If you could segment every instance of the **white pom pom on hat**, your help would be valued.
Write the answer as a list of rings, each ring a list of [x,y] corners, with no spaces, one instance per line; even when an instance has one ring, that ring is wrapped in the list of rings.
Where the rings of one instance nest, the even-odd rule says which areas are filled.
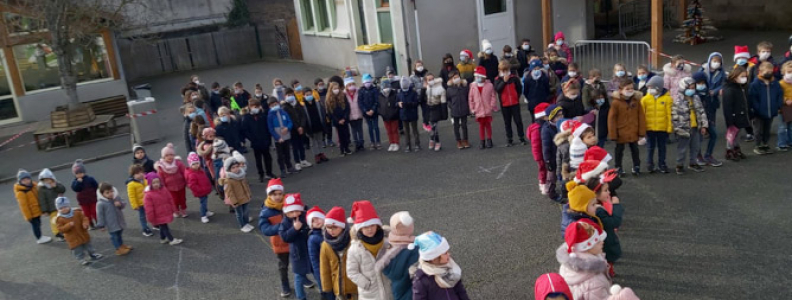
[[[409,212],[404,212],[400,214],[399,219],[402,224],[407,226],[412,225],[414,221]]]

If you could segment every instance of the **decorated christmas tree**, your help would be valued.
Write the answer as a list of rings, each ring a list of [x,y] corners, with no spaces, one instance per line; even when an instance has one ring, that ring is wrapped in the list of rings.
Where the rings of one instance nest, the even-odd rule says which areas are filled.
[[[693,0],[687,7],[686,19],[682,23],[682,27],[677,30],[683,32],[674,39],[674,42],[683,43],[693,45],[701,44],[707,41],[714,41],[721,40],[722,37],[709,35],[718,29],[711,25],[710,20],[703,17],[704,11],[699,1],[700,0]]]

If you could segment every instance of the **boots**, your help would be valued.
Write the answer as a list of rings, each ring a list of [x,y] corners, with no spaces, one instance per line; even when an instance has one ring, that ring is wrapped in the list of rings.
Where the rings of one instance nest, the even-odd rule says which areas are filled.
[[[461,140],[458,140],[456,144],[458,149],[461,150],[464,148],[463,143]]]
[[[319,164],[323,162],[322,161],[320,155],[316,154],[318,155],[315,155],[314,160],[315,160],[315,164]]]
[[[734,151],[735,156],[739,158],[740,159],[745,159],[748,157],[742,152],[740,147],[736,147],[735,146]]]
[[[486,142],[486,147],[489,148],[493,148],[493,143],[491,139],[487,139]]]
[[[463,147],[466,148],[470,148],[470,145],[468,140],[463,140],[462,143],[463,143]]]
[[[319,154],[320,160],[323,162],[328,162],[329,160],[324,153],[320,153],[322,154]]]
[[[728,149],[726,150],[725,159],[728,160],[735,160],[734,150]]]
[[[480,146],[479,149],[483,149],[482,150],[486,148],[486,144],[485,140],[481,140],[480,142]]]
[[[131,251],[127,248],[123,247],[119,247],[115,252],[115,255],[119,256],[123,256],[128,254]]]

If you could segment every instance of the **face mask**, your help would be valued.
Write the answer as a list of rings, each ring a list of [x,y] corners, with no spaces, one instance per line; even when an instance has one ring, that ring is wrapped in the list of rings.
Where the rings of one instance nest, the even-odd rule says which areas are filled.
[[[696,86],[696,90],[698,91],[702,91],[706,90],[707,87],[706,84],[697,84]]]
[[[227,122],[229,121],[229,117],[227,116],[221,116],[220,118],[221,122]]]
[[[460,58],[460,62],[465,62],[467,61],[467,57],[465,56],[461,56]]]
[[[566,96],[568,97],[567,98],[571,99],[575,99],[580,95],[576,94],[570,94]]]
[[[532,78],[535,80],[539,79],[541,77],[542,71],[540,70],[533,70],[531,73]]]
[[[630,90],[622,92],[622,96],[623,95],[626,97],[632,97],[634,94],[635,93],[634,90]]]
[[[482,77],[476,77],[475,79],[477,83],[482,83],[484,82],[484,78]]]
[[[364,85],[366,88],[370,88],[372,85],[372,83],[370,82],[365,82]]]
[[[193,82],[197,85],[200,85],[201,84],[199,80],[197,79],[196,78]]]
[[[452,82],[454,83],[452,84],[460,84],[461,82],[461,78],[454,78]]]
[[[530,45],[524,44],[523,46],[522,44],[522,49],[525,51],[529,51],[530,49]]]
[[[212,90],[212,93],[215,94],[219,94],[219,90]]]
[[[748,83],[747,82],[747,77],[740,77],[737,79],[737,83],[742,84]]]
[[[770,56],[770,52],[760,52],[759,57],[760,60],[762,61],[766,61]]]
[[[251,114],[258,114],[260,113],[260,109],[258,108],[252,108],[251,110]]]
[[[305,100],[310,102],[314,100],[314,97],[311,95],[308,96],[307,97],[306,95]]]
[[[451,65],[454,63],[450,60],[447,60],[443,63],[447,65]]]
[[[771,80],[773,78],[773,74],[771,73],[767,73],[762,75],[762,78],[766,80]]]
[[[545,64],[543,65],[544,69],[549,70],[550,69],[550,65],[549,64]]]
[[[242,93],[242,90],[240,89],[235,89],[235,93],[238,94]]]
[[[292,105],[295,105],[296,101],[296,98],[293,96],[287,96],[286,98],[286,102]]]
[[[390,88],[386,88],[382,89],[382,91],[383,95],[388,96],[390,94],[391,90]]]
[[[711,69],[716,70],[720,68],[721,64],[722,63],[716,62],[712,62],[710,65]]]
[[[424,68],[423,66],[417,66],[416,69],[416,71],[421,72],[425,69]]]
[[[191,97],[193,100],[198,99],[198,96],[196,95],[194,95]]]
[[[401,89],[404,93],[405,92],[409,91],[409,86],[402,86]]]
[[[621,70],[619,71],[617,71],[616,74],[617,77],[621,77],[625,76],[625,71]]]
[[[332,93],[333,91],[333,95],[334,93],[335,95],[339,94],[340,90],[338,89],[333,89]]]
[[[638,75],[638,79],[641,81],[645,81],[648,77],[648,75]]]
[[[556,56],[553,56],[549,57],[549,60],[552,62],[556,62],[558,59],[558,57]]]
[[[693,89],[686,89],[684,93],[685,95],[689,97],[694,95],[695,94],[695,90]]]
[[[657,89],[651,88],[652,89],[647,89],[647,93],[653,95],[657,96],[658,91]]]
[[[605,103],[605,99],[604,98],[600,98],[596,100],[596,102],[597,106],[601,106]]]
[[[748,60],[744,58],[740,58],[737,60],[737,64],[743,66],[747,64]]]
[[[319,85],[318,87],[317,85],[317,88],[319,91],[323,91],[327,88],[323,85]]]
[[[303,89],[304,88],[300,85],[298,85],[295,89],[295,91],[302,91]]]
[[[493,53],[492,49],[486,49],[485,52],[487,55],[491,55]]]
[[[562,39],[560,39],[556,41],[556,45],[560,46],[564,44],[564,40]]]
[[[256,93],[255,96],[259,98],[263,96],[264,95],[260,93]]]
[[[277,104],[273,106],[272,105],[271,110],[276,110],[281,109],[281,106],[278,104]]]
[[[792,82],[792,73],[788,73],[784,75],[784,80],[787,82]]]
[[[577,72],[575,71],[569,71],[568,74],[570,77],[575,77],[577,76]]]
[[[676,69],[680,71],[684,70],[684,64],[680,64],[676,66]]]
[[[355,92],[356,90],[357,89],[355,85],[349,85],[351,86],[347,87],[347,90],[351,92]]]
[[[505,52],[504,57],[509,58],[513,57],[512,56],[512,54],[510,53],[506,53]]]
[[[192,120],[193,119],[195,118],[197,114],[194,112],[192,114],[191,112],[188,116],[188,118]]]

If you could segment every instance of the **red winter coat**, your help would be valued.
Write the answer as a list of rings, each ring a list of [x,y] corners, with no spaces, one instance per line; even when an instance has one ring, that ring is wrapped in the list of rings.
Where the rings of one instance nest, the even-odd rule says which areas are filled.
[[[562,276],[556,273],[547,273],[539,276],[536,281],[535,286],[535,300],[544,300],[550,294],[557,293],[561,293],[568,299],[573,299],[572,293],[568,285]]]
[[[538,162],[544,162],[543,155],[541,133],[541,123],[537,122],[530,125],[527,129],[526,135],[530,141],[532,153],[535,161]]]
[[[211,193],[212,188],[209,179],[203,169],[195,170],[191,168],[187,168],[184,173],[185,178],[188,186],[196,198],[200,198],[206,196]]]
[[[173,222],[173,213],[177,211],[169,191],[164,188],[154,190],[149,186],[145,188],[144,205],[146,215],[146,219],[152,224],[156,226]]]
[[[175,192],[183,190],[186,186],[186,181],[184,176],[185,166],[178,157],[175,161],[177,165],[177,170],[173,173],[168,173],[163,170],[162,166],[159,165],[159,161],[156,165],[157,173],[161,180],[163,185],[167,190]]]
[[[480,92],[476,83],[468,85],[470,86],[468,97],[470,110],[474,114],[476,118],[481,118],[491,116],[493,112],[497,112],[498,110],[497,97],[493,86],[488,80],[483,87],[482,91]]]

